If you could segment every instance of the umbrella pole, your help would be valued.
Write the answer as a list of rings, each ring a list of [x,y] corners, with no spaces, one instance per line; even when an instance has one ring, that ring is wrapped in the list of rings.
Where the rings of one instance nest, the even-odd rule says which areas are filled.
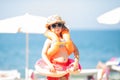
[[[26,33],[26,61],[25,74],[25,80],[28,80],[29,78],[29,72],[28,68],[29,64],[29,56],[28,58],[29,50],[29,35],[30,34]]]

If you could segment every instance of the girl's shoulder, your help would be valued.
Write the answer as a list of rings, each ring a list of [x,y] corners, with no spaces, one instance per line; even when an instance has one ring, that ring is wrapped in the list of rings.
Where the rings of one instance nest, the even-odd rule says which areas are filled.
[[[45,40],[45,43],[47,43],[51,44],[52,42],[52,40],[48,38]]]

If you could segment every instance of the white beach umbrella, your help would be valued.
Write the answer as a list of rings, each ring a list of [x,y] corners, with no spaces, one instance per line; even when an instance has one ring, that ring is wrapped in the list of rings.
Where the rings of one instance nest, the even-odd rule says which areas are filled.
[[[120,23],[120,7],[119,7],[115,9],[114,9],[103,14],[97,18],[97,21],[102,24],[115,24]]]
[[[25,75],[25,79],[28,80],[28,69],[29,63],[28,65],[29,61],[29,41],[28,37],[29,39],[28,34],[31,33],[37,34],[41,34],[45,31],[45,27],[46,19],[45,17],[35,16],[28,14],[24,14],[26,15],[18,16],[14,17],[1,20],[0,21],[0,33],[14,33],[21,32],[26,33],[26,62]]]

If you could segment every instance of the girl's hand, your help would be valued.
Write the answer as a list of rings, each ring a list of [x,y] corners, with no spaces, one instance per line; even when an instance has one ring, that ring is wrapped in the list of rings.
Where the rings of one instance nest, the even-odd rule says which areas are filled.
[[[56,71],[53,64],[52,64],[50,65],[49,66],[49,71],[52,72],[56,72]]]
[[[78,64],[79,63],[75,62],[71,64],[70,65],[70,66],[68,70],[66,71],[70,72],[73,72],[78,70],[79,69]]]
[[[72,71],[77,71],[79,69],[78,64],[79,63],[75,62],[73,64]]]
[[[79,68],[79,64],[78,66],[79,63],[78,62],[74,62],[73,65],[73,71],[77,71]]]

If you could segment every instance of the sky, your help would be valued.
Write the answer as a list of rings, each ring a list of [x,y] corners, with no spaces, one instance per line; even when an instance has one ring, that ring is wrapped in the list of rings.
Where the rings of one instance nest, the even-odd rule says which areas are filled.
[[[72,29],[90,30],[94,30],[115,29],[119,30],[120,28],[120,23],[112,25],[101,24],[97,22],[97,17],[98,17],[104,13],[105,13],[116,8],[120,7],[120,0],[0,0],[0,20],[17,16],[25,15],[23,14],[28,13],[32,15],[47,17],[52,15],[57,14],[61,16],[63,20],[65,20],[67,26]]]

